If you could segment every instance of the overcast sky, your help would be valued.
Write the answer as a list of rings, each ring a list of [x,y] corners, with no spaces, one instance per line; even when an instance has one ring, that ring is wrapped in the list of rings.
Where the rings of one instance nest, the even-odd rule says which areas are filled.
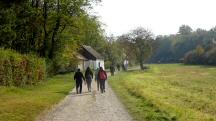
[[[139,26],[150,29],[155,35],[165,35],[178,33],[177,32],[180,25],[185,24],[191,26],[194,30],[198,28],[202,28],[208,30],[216,25],[216,0],[102,0],[101,5],[96,7],[95,8],[96,15],[100,16],[100,20],[107,26],[104,27],[108,35],[113,34],[116,36],[127,32]]]

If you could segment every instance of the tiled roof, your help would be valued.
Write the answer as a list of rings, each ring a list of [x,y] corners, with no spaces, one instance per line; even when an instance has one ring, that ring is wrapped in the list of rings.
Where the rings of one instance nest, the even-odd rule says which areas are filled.
[[[104,59],[102,55],[95,50],[90,46],[83,45],[82,47],[91,54],[93,54],[91,55],[98,59]]]
[[[76,57],[80,60],[89,60],[86,58],[82,55],[81,54],[77,54]]]

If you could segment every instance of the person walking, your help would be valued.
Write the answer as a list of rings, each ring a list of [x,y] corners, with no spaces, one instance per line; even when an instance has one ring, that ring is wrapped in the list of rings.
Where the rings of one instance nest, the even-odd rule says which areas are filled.
[[[77,69],[77,71],[74,76],[74,80],[76,81],[76,91],[77,95],[79,92],[81,95],[82,91],[82,83],[84,79],[85,81],[85,79],[81,71],[79,70],[81,69]]]
[[[89,92],[91,92],[91,84],[93,76],[93,72],[91,70],[89,66],[86,70],[85,75],[87,86]]]
[[[117,67],[118,71],[120,71],[120,64],[118,62]]]
[[[95,81],[97,84],[97,89],[99,92],[100,88],[100,81],[98,76],[99,68],[97,68],[95,72]]]
[[[111,76],[114,76],[115,71],[115,67],[112,63],[112,65],[110,65],[110,70]]]
[[[107,75],[106,70],[105,72],[101,66],[98,73],[98,75],[100,82],[100,87],[101,93],[104,93],[105,91],[105,80],[107,80]]]
[[[112,64],[110,67],[111,76],[114,76],[115,68],[116,67]]]

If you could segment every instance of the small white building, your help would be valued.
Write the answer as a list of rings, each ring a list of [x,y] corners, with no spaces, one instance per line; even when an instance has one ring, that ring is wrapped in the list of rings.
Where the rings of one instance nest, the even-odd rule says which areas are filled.
[[[104,59],[102,55],[95,50],[90,46],[83,45],[79,52],[79,55],[78,53],[77,57],[79,60],[78,68],[79,68],[83,71],[87,69],[87,67],[89,67],[94,70],[95,70],[100,67],[103,67],[101,68],[105,69],[104,66]]]

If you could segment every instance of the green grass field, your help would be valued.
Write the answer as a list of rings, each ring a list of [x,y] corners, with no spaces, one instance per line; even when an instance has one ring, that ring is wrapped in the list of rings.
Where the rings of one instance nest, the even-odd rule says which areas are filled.
[[[47,81],[36,86],[19,88],[13,87],[0,87],[0,121],[33,121],[40,113],[49,108],[60,101],[61,99],[65,97],[74,86],[72,75],[73,74],[68,74],[64,75],[61,75],[55,76],[52,78],[47,79]]]
[[[123,72],[118,74],[114,77],[111,77],[109,83],[133,116],[135,120],[144,121],[156,120],[160,121],[167,120],[194,121],[216,121],[216,67],[204,66],[189,66],[174,64],[163,64],[159,65],[150,65],[150,70],[146,71],[137,71]]]

